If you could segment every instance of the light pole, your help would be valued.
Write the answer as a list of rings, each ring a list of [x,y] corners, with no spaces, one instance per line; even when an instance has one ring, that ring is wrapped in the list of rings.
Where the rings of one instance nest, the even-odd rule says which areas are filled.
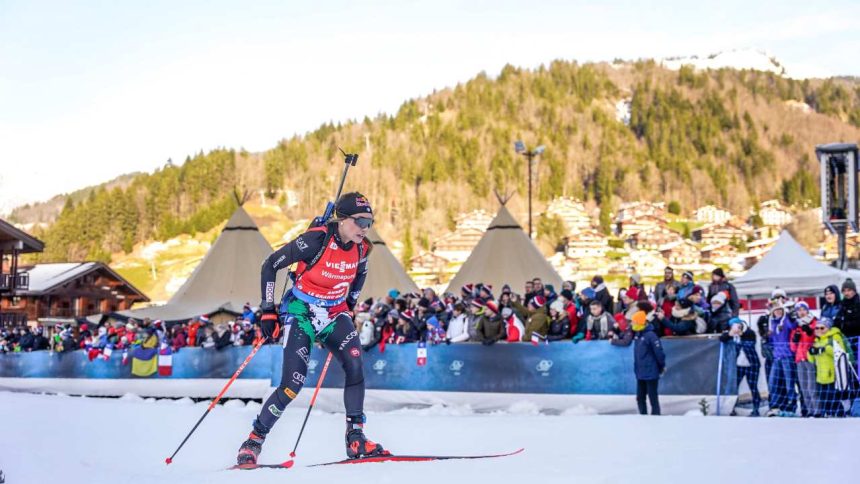
[[[528,161],[528,232],[529,239],[532,237],[532,168],[534,159],[545,151],[545,146],[541,145],[532,150],[527,150],[525,145],[522,140],[515,141],[515,151],[520,154],[526,157]]]

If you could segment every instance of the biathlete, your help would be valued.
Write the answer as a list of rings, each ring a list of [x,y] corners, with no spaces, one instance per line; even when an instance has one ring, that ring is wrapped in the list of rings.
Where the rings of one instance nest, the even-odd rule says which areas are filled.
[[[264,403],[248,438],[239,448],[237,464],[256,464],[266,437],[286,408],[296,397],[305,382],[312,343],[317,339],[332,353],[342,366],[345,374],[344,403],[346,414],[346,453],[349,458],[355,458],[388,454],[382,446],[367,439],[363,431],[365,420],[363,409],[365,390],[361,345],[353,322],[352,313],[367,275],[367,257],[373,245],[365,238],[373,222],[373,211],[366,197],[356,192],[342,195],[335,205],[335,219],[323,226],[312,228],[271,254],[263,263],[261,277],[262,304],[261,328],[264,337],[276,341],[281,331],[281,323],[275,303],[275,280],[278,271],[298,262],[293,288],[284,296],[281,306],[287,333],[283,351],[283,364],[280,384]]]

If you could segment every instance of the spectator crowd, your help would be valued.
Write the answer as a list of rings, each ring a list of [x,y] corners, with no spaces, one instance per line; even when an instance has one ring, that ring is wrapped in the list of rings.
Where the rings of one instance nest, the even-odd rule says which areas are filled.
[[[356,327],[363,349],[384,351],[386,345],[423,341],[429,344],[479,343],[483,345],[525,342],[540,344],[605,340],[616,346],[634,345],[634,368],[637,380],[637,401],[640,413],[646,413],[646,399],[651,403],[651,412],[659,415],[658,382],[666,367],[660,338],[714,334],[737,355],[737,384],[746,379],[753,399],[753,415],[758,415],[762,399],[757,387],[763,365],[768,389],[768,415],[823,417],[846,416],[846,403],[860,396],[856,360],[860,335],[860,297],[853,281],[825,288],[820,316],[815,318],[806,302],[789,300],[784,291],[775,288],[769,300],[767,314],[761,316],[754,327],[740,318],[741,303],[736,291],[720,268],[713,270],[707,289],[695,282],[693,274],[685,271],[678,280],[673,269],[667,266],[662,280],[648,292],[637,274],[630,275],[627,286],[613,297],[601,276],[594,276],[588,286],[577,292],[575,282],[565,280],[559,289],[536,278],[525,283],[520,294],[507,284],[498,289],[483,283],[466,284],[455,293],[437,294],[431,287],[415,293],[401,293],[394,288],[378,300],[366,299],[354,309]],[[213,325],[205,315],[180,324],[166,325],[161,321],[129,319],[126,323],[101,324],[90,329],[89,325],[4,329],[0,334],[0,352],[86,350],[91,360],[137,345],[168,347],[175,352],[187,346],[218,350],[229,347],[254,345],[260,340],[259,314],[247,303],[242,315],[229,322]]]

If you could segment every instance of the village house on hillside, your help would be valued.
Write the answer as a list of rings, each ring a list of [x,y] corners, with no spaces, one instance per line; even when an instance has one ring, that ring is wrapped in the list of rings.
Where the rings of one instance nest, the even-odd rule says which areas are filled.
[[[656,217],[665,220],[666,216],[665,204],[661,202],[659,203],[636,201],[638,202],[631,202],[623,203],[615,217],[615,223],[629,222],[645,216]]]
[[[711,224],[723,224],[732,219],[733,215],[727,210],[712,205],[708,205],[699,208],[693,212],[694,218],[696,221]]]
[[[668,261],[669,265],[683,267],[688,267],[700,264],[701,254],[700,250],[696,244],[683,238],[681,241],[671,244],[663,246],[660,250],[661,255]]]
[[[413,280],[419,287],[423,287],[440,284],[446,281],[456,273],[456,268],[462,264],[451,265],[451,261],[445,258],[428,251],[421,251],[420,253],[409,260],[409,273]]]
[[[469,226],[467,226],[445,234],[434,241],[432,245],[434,254],[454,263],[463,263],[468,257],[483,235],[485,231]]]
[[[660,250],[666,246],[676,244],[684,240],[679,233],[662,226],[653,226],[646,230],[634,233],[626,240],[632,249],[643,250]]]
[[[733,241],[746,241],[751,233],[728,222],[723,223],[712,223],[702,226],[691,231],[692,240],[707,245],[723,245],[728,244]]]
[[[768,227],[775,227],[780,228],[791,223],[793,217],[791,213],[782,207],[781,203],[777,200],[769,200],[761,203],[758,214],[761,219],[763,224]]]
[[[655,230],[669,230],[665,218],[652,215],[643,215],[643,216],[627,220],[616,222],[616,234],[623,239],[628,239],[638,234]]]
[[[733,270],[737,269],[742,270],[743,266],[735,267],[736,263],[739,259],[739,253],[736,248],[729,244],[724,244],[720,245],[707,245],[701,248],[701,262],[705,263],[709,263],[720,266],[728,266]]]
[[[593,229],[586,229],[581,231],[574,236],[568,238],[565,248],[565,253],[567,257],[578,259],[588,257],[603,257],[609,249],[608,238],[604,235]]]
[[[455,217],[456,227],[454,231],[469,228],[477,229],[484,233],[491,223],[493,218],[491,214],[482,209],[478,209],[467,213],[462,213]]]
[[[557,217],[564,223],[567,234],[580,234],[581,232],[591,230],[593,226],[591,217],[589,216],[583,203],[570,197],[558,197],[551,201],[548,206],[546,212],[549,215]]]

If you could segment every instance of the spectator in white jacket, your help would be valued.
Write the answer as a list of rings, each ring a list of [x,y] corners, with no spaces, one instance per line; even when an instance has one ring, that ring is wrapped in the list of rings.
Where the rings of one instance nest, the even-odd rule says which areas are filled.
[[[455,343],[465,342],[469,340],[469,331],[468,333],[469,318],[462,303],[456,303],[453,308],[453,314],[448,324],[446,336],[446,342]]]

